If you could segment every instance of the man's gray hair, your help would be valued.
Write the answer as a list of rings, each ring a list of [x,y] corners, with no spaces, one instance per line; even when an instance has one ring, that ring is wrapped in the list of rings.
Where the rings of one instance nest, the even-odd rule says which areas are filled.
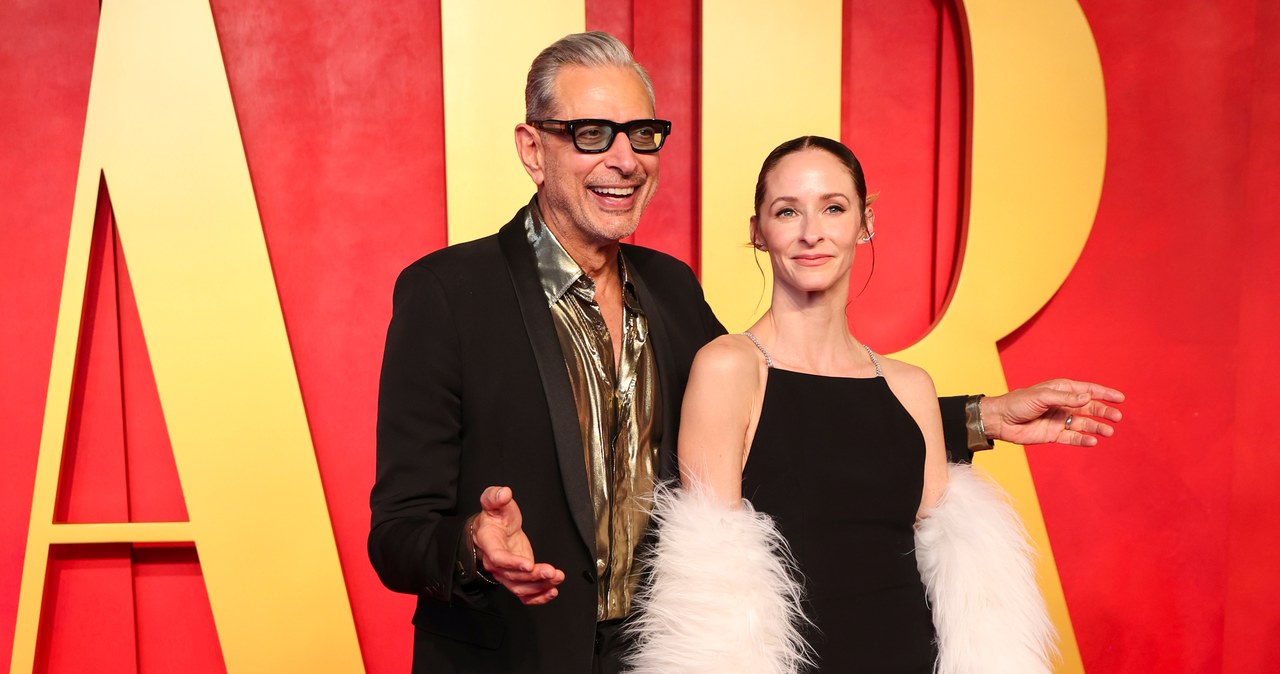
[[[528,74],[525,93],[526,122],[549,119],[555,112],[555,80],[561,68],[568,66],[631,68],[640,78],[647,92],[651,107],[656,109],[653,87],[647,72],[636,60],[626,45],[609,33],[597,31],[567,35],[546,48],[533,60]]]

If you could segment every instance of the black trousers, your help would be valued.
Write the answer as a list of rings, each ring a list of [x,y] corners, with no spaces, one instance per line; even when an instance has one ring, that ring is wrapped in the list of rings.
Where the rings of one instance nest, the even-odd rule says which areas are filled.
[[[625,619],[615,619],[597,622],[592,669],[593,674],[620,674],[623,670],[623,657],[631,645],[633,641],[624,630]]]

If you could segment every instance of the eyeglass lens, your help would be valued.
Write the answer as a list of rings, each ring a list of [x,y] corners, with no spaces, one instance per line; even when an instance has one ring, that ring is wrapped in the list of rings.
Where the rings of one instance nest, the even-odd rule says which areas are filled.
[[[663,131],[661,126],[651,122],[637,121],[616,125],[626,133],[633,150],[641,152],[657,150],[662,145]],[[574,144],[582,151],[601,151],[611,146],[615,133],[615,127],[601,124],[574,124],[573,133]]]

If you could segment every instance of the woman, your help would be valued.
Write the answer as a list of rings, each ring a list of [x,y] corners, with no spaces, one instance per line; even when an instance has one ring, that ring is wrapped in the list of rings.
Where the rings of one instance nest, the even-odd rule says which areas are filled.
[[[871,242],[875,225],[859,160],[843,144],[808,135],[782,144],[767,157],[760,172],[750,226],[751,244],[769,254],[774,276],[771,306],[747,333],[720,337],[697,353],[686,390],[679,441],[682,492],[661,497],[655,515],[662,527],[649,591],[638,623],[641,645],[635,663],[639,671],[793,671],[811,664],[830,672],[933,672],[942,647],[941,671],[1045,672],[1045,637],[1019,633],[1024,624],[1044,630],[1048,626],[1016,520],[1002,534],[1010,567],[985,557],[957,561],[950,540],[987,545],[986,534],[954,530],[954,522],[1010,523],[1008,506],[990,496],[991,485],[959,469],[950,488],[936,394],[930,376],[919,368],[875,354],[849,331],[846,314],[851,265],[860,246]],[[967,579],[948,595],[945,580],[956,565],[995,564],[999,585],[978,600],[979,614],[955,612],[989,589]],[[1021,624],[1004,627],[992,606],[1007,602],[1010,577],[1031,597],[1015,603],[1007,619]],[[994,635],[959,634],[948,625],[969,621],[989,629],[995,615]],[[986,511],[981,503],[954,504],[956,499],[988,498]],[[929,515],[952,528],[934,532]],[[922,572],[933,582],[927,598]],[[949,517],[950,509],[964,510],[965,517]]]

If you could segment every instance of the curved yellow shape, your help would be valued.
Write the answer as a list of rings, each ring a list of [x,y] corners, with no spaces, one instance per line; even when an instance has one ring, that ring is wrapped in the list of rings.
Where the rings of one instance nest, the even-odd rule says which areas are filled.
[[[937,326],[920,342],[896,355],[928,369],[942,391],[1004,393],[1007,387],[996,343],[1026,322],[1048,302],[1072,269],[1090,232],[1100,196],[1106,156],[1106,108],[1102,72],[1096,45],[1082,10],[1074,0],[970,0],[963,3],[970,56],[972,124],[968,228],[962,267],[953,296]],[[1030,470],[1021,446],[1003,444],[994,451],[979,455],[978,462],[1009,491],[1040,553],[1038,575],[1062,643],[1058,672],[1084,671]]]

